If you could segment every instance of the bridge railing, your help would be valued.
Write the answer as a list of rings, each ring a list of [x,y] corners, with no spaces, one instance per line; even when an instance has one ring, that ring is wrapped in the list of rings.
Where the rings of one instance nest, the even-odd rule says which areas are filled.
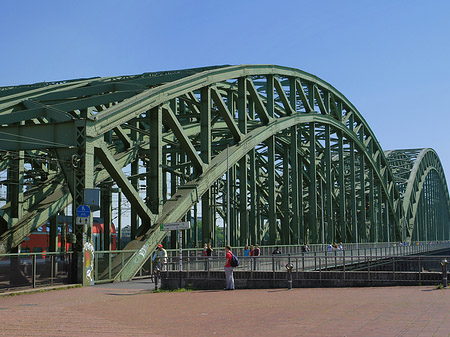
[[[313,251],[307,252],[280,254],[263,254],[257,257],[241,256],[234,251],[234,254],[238,256],[240,261],[240,266],[235,269],[238,271],[272,271],[281,270],[285,271],[285,266],[289,263],[293,263],[296,270],[306,271],[311,270],[326,270],[343,268],[347,265],[353,265],[364,264],[388,258],[394,258],[419,254],[423,254],[441,249],[450,248],[450,243],[444,242],[440,243],[425,243],[418,245],[403,245],[359,248],[355,249]],[[218,271],[223,270],[225,261],[224,254],[209,257],[201,256],[197,255],[183,256],[182,263],[182,270],[187,272],[202,271]],[[178,256],[169,256],[166,263],[163,268],[166,271],[179,271],[180,260]]]
[[[287,256],[296,257],[304,270],[310,270],[317,269],[319,265],[324,264],[326,268],[331,268],[335,260],[334,268],[342,262],[342,258],[349,264],[353,264],[358,258],[362,260],[369,255],[372,259],[390,256],[401,256],[424,253],[439,249],[450,248],[450,243],[444,242],[421,242],[416,244],[406,245],[382,243],[366,244],[359,244],[357,249],[352,243],[343,245],[344,250],[334,249],[329,250],[327,245],[314,245],[309,247],[309,251],[305,251],[304,246],[268,246],[260,247],[261,255],[257,260],[244,257],[243,247],[234,247],[233,251],[240,259],[242,264],[238,271],[247,265],[247,270],[253,270],[249,267],[260,263],[264,270],[272,270],[275,262],[276,266],[285,267]],[[111,282],[114,275],[113,269],[123,267],[134,251],[121,250],[123,251],[96,251],[94,261],[94,278],[96,283]],[[182,270],[199,271],[209,270],[213,271],[223,270],[225,253],[223,248],[213,250],[213,256],[209,257],[203,256],[203,249],[182,249]],[[164,270],[179,271],[179,250],[167,249],[168,257]],[[134,278],[147,277],[152,277],[154,268],[156,264],[152,259],[148,259],[138,272]],[[282,252],[281,256],[271,255],[275,247],[280,247]],[[112,261],[121,264],[113,266]]]
[[[406,244],[402,243],[390,243],[386,242],[372,243],[346,243],[342,244],[343,250],[348,251],[364,250],[369,251],[376,249],[386,251],[390,251],[394,255],[401,252],[405,247],[420,246],[419,251],[421,248],[424,252],[425,247],[435,247],[436,244],[446,243],[447,242],[438,241],[428,242],[423,241],[419,242],[415,242]],[[270,245],[259,247],[261,251],[261,255],[271,255],[275,248],[278,246],[283,254],[296,254],[304,252],[315,253],[321,253],[325,251],[330,251],[341,250],[333,248],[329,249],[330,244],[316,244],[308,246],[302,245]],[[201,256],[203,252],[203,248],[183,248],[183,257],[196,256]],[[225,256],[224,247],[216,247],[213,252],[213,256]],[[232,247],[234,253],[239,256],[244,256],[244,246]],[[168,256],[179,256],[179,249],[166,249]]]
[[[41,253],[24,253],[0,254],[0,292],[4,292],[12,289],[25,288],[34,288],[62,284],[66,284],[70,283],[70,267],[72,260],[72,252],[65,253],[43,252]]]

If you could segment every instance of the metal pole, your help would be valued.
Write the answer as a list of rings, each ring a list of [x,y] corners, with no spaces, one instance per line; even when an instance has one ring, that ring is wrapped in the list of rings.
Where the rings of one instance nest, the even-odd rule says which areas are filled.
[[[182,284],[182,242],[183,244],[182,235],[182,230],[178,230],[179,251],[179,288],[181,288]]]
[[[182,230],[178,230],[178,234],[179,248],[179,270],[182,271],[182,242],[183,244],[182,237]]]
[[[117,248],[115,249],[121,250],[122,232],[122,214],[121,201],[122,203],[121,196],[121,191],[119,188],[118,197],[118,232],[116,246]]]
[[[229,162],[229,146],[227,143],[227,215],[226,219],[227,227],[227,231],[226,244],[230,244],[230,184],[229,179],[230,181]]]
[[[355,217],[355,229],[356,245],[356,249],[359,249],[359,245],[358,230],[358,224],[357,213],[357,209],[355,205],[354,215]]]
[[[323,183],[322,184],[322,179],[320,180],[320,184],[321,202],[321,212],[322,230],[322,242],[324,246],[324,250],[326,248],[325,245],[325,229],[324,218],[323,201],[323,191],[322,187]]]
[[[37,260],[36,254],[33,254],[32,259],[32,288],[35,288],[36,286],[36,258]]]
[[[388,244],[390,244],[390,238],[389,221],[389,205],[387,201],[386,202],[386,208],[387,224],[387,232]]]

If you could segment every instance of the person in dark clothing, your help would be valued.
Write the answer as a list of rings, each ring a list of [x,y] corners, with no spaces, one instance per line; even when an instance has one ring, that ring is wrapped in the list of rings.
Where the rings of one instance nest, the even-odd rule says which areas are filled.
[[[277,270],[279,270],[281,266],[281,260],[280,258],[276,258],[274,259],[274,263],[275,265]],[[280,247],[276,247],[274,251],[273,250],[272,255],[278,255],[282,254],[280,249],[278,248]]]
[[[213,248],[212,248],[210,243],[209,242],[206,250],[207,257],[208,256],[212,256]]]
[[[279,248],[280,247],[276,247],[274,251],[273,250],[272,255],[278,254],[282,254]]]
[[[259,264],[258,257],[259,257],[261,253],[260,254],[260,249],[257,243],[253,252],[254,262],[254,269],[257,270],[259,269]]]

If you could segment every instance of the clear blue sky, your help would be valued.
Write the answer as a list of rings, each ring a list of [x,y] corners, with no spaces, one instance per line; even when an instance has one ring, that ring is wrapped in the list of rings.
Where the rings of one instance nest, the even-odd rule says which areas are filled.
[[[431,147],[437,150],[450,180],[449,124],[450,120],[449,96],[450,90],[450,1],[381,0],[327,1],[210,1],[114,1],[30,1],[3,0],[0,4],[1,21],[0,86],[84,77],[129,74],[221,64],[275,64],[298,68],[314,74],[329,82],[349,98],[367,120],[384,149]]]

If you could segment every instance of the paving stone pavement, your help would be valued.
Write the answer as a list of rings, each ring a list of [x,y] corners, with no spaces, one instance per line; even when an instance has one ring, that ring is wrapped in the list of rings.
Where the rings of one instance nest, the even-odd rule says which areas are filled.
[[[450,290],[438,290],[433,287],[403,287],[300,289],[287,290],[283,289],[216,291],[204,291],[153,293],[149,290],[154,286],[147,279],[125,283],[104,285],[6,297],[0,297],[0,336],[292,336],[450,336]]]

